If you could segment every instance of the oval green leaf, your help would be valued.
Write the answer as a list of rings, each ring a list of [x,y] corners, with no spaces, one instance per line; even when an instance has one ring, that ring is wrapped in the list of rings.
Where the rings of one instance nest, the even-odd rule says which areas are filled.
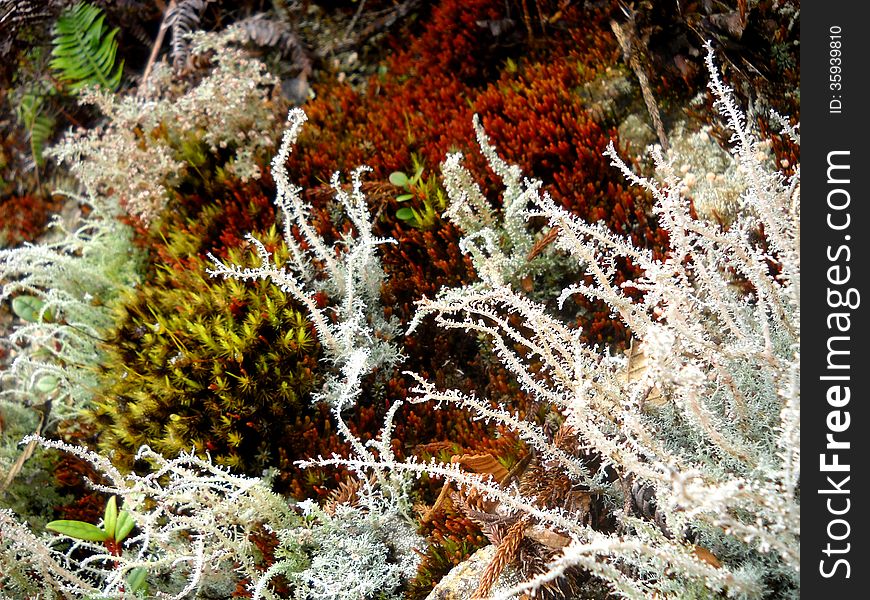
[[[396,197],[397,202],[403,202],[411,199],[415,196],[414,195],[409,193],[407,194],[402,194]]]
[[[406,174],[397,170],[396,172],[392,172],[389,176],[390,183],[396,186],[406,188],[409,184],[409,180]]]
[[[131,570],[127,577],[127,582],[129,591],[135,593],[146,590],[146,582],[147,570],[141,567],[139,567]]]
[[[53,391],[58,387],[59,380],[56,376],[47,375],[39,379],[36,383],[34,387],[39,393],[47,394]]]
[[[117,520],[115,525],[114,538],[116,542],[121,542],[126,538],[135,526],[135,522],[128,512],[126,510],[122,510],[118,515]]]
[[[108,534],[102,529],[92,524],[74,520],[59,520],[50,522],[46,525],[46,529],[73,538],[87,541],[100,542],[105,542],[108,538]]]
[[[108,536],[114,540],[118,513],[116,496],[113,495],[109,500],[106,505],[104,513],[104,519],[103,528]]]
[[[35,296],[29,295],[16,296],[12,301],[12,308],[14,313],[23,320],[30,322],[37,322],[40,312],[44,305],[44,301]]]
[[[415,215],[413,209],[406,207],[398,209],[396,213],[396,217],[404,221],[411,222],[416,220]]]

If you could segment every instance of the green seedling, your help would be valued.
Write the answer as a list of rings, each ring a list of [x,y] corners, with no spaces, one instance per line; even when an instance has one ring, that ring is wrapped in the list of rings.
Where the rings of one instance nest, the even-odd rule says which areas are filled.
[[[74,539],[102,543],[113,556],[121,556],[121,543],[131,532],[135,526],[135,522],[131,515],[125,510],[118,511],[116,496],[112,496],[108,501],[105,508],[102,527],[78,520],[56,520],[47,524],[46,529]],[[146,580],[147,572],[144,568],[135,568],[130,571],[127,577],[127,583],[128,591],[135,593],[147,591],[147,584]]]
[[[131,570],[127,577],[127,585],[130,592],[137,593],[147,594],[147,584],[146,580],[147,572],[143,567],[138,567]]]
[[[49,530],[76,539],[106,543],[108,548],[111,545],[119,545],[129,534],[135,526],[134,520],[126,510],[118,511],[116,497],[112,496],[107,503],[104,513],[103,526],[99,527],[95,525],[77,520],[58,520],[50,522],[45,526]]]
[[[408,176],[405,172],[397,171],[390,174],[389,179],[390,183],[406,191],[396,196],[396,201],[401,203],[416,200],[422,207],[403,206],[396,211],[396,217],[413,227],[420,229],[429,229],[437,223],[439,213],[446,207],[446,197],[434,176],[423,179],[425,168],[422,162],[416,155],[412,155],[412,161],[414,168],[414,175]]]
[[[423,164],[418,164],[416,158],[413,158],[416,167],[415,172],[410,178],[406,173],[400,171],[396,171],[390,174],[389,179],[390,183],[405,190],[407,192],[396,197],[397,202],[404,202],[414,198],[414,188],[418,185],[424,170]]]
[[[105,530],[92,524],[75,520],[57,520],[49,523],[45,526],[49,530],[76,539],[95,542],[108,542],[109,536]]]

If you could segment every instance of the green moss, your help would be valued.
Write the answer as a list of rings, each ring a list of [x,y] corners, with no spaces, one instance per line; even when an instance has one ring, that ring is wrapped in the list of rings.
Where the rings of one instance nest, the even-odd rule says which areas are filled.
[[[310,324],[288,296],[266,280],[252,284],[211,279],[205,273],[206,264],[197,254],[198,242],[190,233],[178,232],[169,236],[162,254],[170,263],[158,267],[142,288],[126,296],[116,309],[115,327],[108,337],[106,365],[100,377],[101,385],[91,417],[101,426],[100,448],[114,451],[121,465],[132,467],[136,450],[144,443],[168,457],[193,447],[199,453],[209,452],[217,463],[257,475],[266,466],[288,467],[280,463],[278,450],[294,433],[292,429],[309,393],[317,384],[316,366],[319,347]],[[286,249],[273,228],[263,239],[279,260],[286,258]],[[230,262],[252,266],[250,252],[240,251],[229,255]]]
[[[27,446],[18,443],[24,436],[37,431],[39,420],[37,411],[17,404],[3,403],[0,406],[0,430],[4,434],[0,440],[0,496],[3,508],[10,508],[23,520],[27,521],[31,528],[39,530],[49,521],[55,518],[55,507],[71,501],[71,497],[63,493],[56,484],[54,477],[58,464],[58,452],[51,450],[46,450],[36,446],[31,456],[20,465],[20,469],[11,480],[6,481],[7,475],[14,469],[16,464],[27,451]]]

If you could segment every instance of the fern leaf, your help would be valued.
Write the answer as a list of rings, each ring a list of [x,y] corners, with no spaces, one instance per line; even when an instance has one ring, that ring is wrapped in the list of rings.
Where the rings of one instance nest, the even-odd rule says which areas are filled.
[[[189,46],[186,35],[192,32],[199,25],[201,16],[207,5],[215,0],[182,0],[175,5],[167,17],[167,25],[171,28],[172,36],[172,49],[171,53],[173,65],[178,69],[187,61]]]
[[[16,110],[19,122],[23,125],[27,134],[34,163],[38,168],[44,163],[43,152],[46,143],[53,134],[55,123],[54,117],[44,111],[45,105],[43,97],[37,94],[27,93],[22,98]]]
[[[59,79],[67,83],[71,91],[77,91],[86,86],[96,84],[113,91],[120,86],[124,61],[116,62],[116,57],[118,45],[115,39],[119,28],[108,31],[104,23],[105,16],[99,8],[86,3],[80,3],[72,8],[62,13],[55,24],[51,68],[57,71]]]
[[[237,29],[242,32],[242,40],[264,47],[273,47],[279,49],[284,56],[290,57],[295,65],[306,77],[312,70],[311,60],[307,51],[297,35],[293,32],[287,24],[269,19],[264,13],[259,13],[253,16],[243,19],[236,24]]]

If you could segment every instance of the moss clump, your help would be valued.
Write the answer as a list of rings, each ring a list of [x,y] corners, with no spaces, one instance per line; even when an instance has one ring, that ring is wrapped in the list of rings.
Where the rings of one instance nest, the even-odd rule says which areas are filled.
[[[289,468],[288,458],[279,448],[293,436],[298,414],[306,407],[306,396],[317,384],[316,366],[319,347],[310,324],[291,299],[267,280],[251,284],[210,279],[206,273],[207,263],[195,253],[198,242],[187,233],[178,232],[169,236],[161,254],[170,263],[156,268],[142,288],[129,294],[116,308],[116,325],[105,344],[108,357],[101,376],[102,385],[91,413],[102,431],[99,442],[102,451],[114,450],[119,464],[132,469],[136,450],[144,443],[168,457],[193,448],[200,454],[208,452],[216,462],[239,471],[258,474],[265,467]],[[273,228],[262,238],[279,261],[286,258],[286,248]],[[228,259],[235,264],[251,264],[250,252],[231,252]]]

